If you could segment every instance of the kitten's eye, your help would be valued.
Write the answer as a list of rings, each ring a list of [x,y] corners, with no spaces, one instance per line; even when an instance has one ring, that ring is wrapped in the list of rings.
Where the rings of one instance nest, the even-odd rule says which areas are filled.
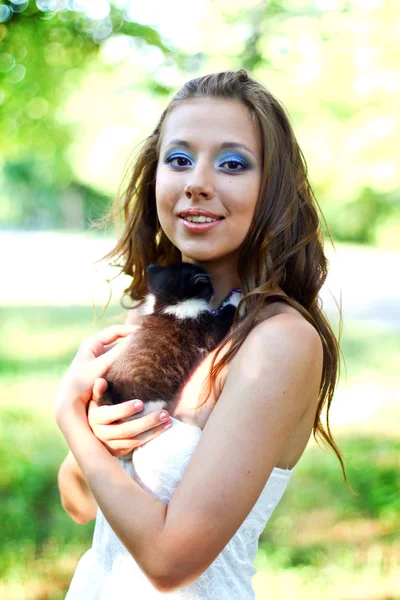
[[[208,275],[202,274],[198,274],[193,276],[193,283],[195,283],[196,284],[201,282],[206,283],[210,281],[210,276]]]

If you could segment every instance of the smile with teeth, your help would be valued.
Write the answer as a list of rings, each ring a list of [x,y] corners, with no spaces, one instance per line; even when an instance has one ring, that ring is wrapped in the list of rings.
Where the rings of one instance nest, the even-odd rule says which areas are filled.
[[[221,220],[221,218],[215,218],[207,217],[203,215],[189,215],[185,216],[182,216],[183,219],[192,222],[202,223],[207,222],[211,222]]]

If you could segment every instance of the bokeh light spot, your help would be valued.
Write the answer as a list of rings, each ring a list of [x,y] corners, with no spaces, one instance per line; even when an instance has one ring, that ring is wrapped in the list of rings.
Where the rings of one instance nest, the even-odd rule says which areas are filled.
[[[18,83],[24,79],[26,72],[26,68],[22,65],[17,64],[15,67],[8,77],[8,81],[13,84]]]
[[[12,14],[12,10],[8,6],[4,5],[0,5],[0,22],[2,23],[7,21],[11,18]]]
[[[104,21],[98,23],[95,28],[92,35],[94,42],[98,42],[108,37],[112,32],[112,25],[110,20],[109,19],[105,19]]]
[[[82,60],[83,56],[81,50],[78,48],[69,48],[66,56],[68,65],[73,67],[74,66],[78,65]]]
[[[65,6],[65,2],[62,0],[36,0],[36,4],[40,11],[53,11],[62,10]]]
[[[20,13],[24,11],[28,6],[29,5],[29,1],[25,0],[15,0],[11,3],[12,5],[12,11],[15,13]]]
[[[135,49],[132,42],[132,37],[122,34],[115,34],[102,44],[100,51],[106,63],[111,64],[115,64],[124,60],[134,53]]]
[[[4,24],[0,24],[0,41],[2,41],[6,36],[8,31],[6,26]],[[1,5],[0,8],[1,10]]]
[[[104,19],[109,15],[110,11],[110,5],[104,0],[97,0],[97,2],[89,4],[86,10],[86,14],[88,18],[95,20]]]
[[[10,71],[14,68],[15,64],[15,60],[13,56],[7,53],[3,53],[1,54],[0,55],[0,72],[5,73],[6,73]]]
[[[40,97],[36,97],[29,102],[26,107],[26,112],[29,117],[34,120],[43,118],[47,113],[49,108],[48,103],[44,98]]]
[[[63,63],[65,55],[65,51],[61,44],[57,43],[51,43],[46,46],[45,53],[45,59],[48,64],[58,64]]]
[[[25,59],[27,53],[27,49],[25,46],[21,45],[16,47],[15,47],[13,51],[16,62],[20,62]]]

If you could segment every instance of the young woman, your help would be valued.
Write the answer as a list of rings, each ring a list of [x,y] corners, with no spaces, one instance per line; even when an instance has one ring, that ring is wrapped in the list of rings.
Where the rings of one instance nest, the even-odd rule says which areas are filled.
[[[320,417],[324,405],[329,410],[338,374],[338,344],[320,307],[318,293],[328,273],[315,201],[307,176],[306,166],[286,114],[276,99],[244,70],[209,75],[189,81],[172,99],[141,151],[122,199],[125,227],[117,246],[107,257],[122,261],[122,270],[133,278],[128,293],[139,302],[131,309],[125,325],[111,327],[84,341],[60,386],[56,403],[56,419],[71,450],[58,473],[63,508],[80,524],[97,516],[93,548],[80,560],[67,599],[149,599],[164,596],[192,600],[248,600],[254,597],[251,582],[259,537],[283,493],[312,432],[325,440],[344,463],[328,429],[323,428]],[[126,423],[119,420],[140,410],[133,401],[117,406],[97,407],[96,402],[108,385],[102,377],[124,345],[124,340],[140,324],[142,303],[146,290],[145,267],[151,263],[168,264],[182,260],[199,264],[209,272],[215,292],[212,305],[215,310],[236,287],[243,292],[232,329],[222,344],[203,361],[185,386],[175,415],[167,416],[167,433],[158,412]],[[194,223],[196,214],[210,217],[207,222]],[[133,463],[121,458],[134,448]]]

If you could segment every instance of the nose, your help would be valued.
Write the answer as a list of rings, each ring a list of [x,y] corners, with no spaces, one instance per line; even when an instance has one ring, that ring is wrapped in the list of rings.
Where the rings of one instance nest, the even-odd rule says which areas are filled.
[[[202,169],[199,163],[194,170],[190,172],[190,178],[185,187],[184,192],[187,198],[192,199],[206,199],[204,200],[212,199],[214,195],[214,188],[210,174],[205,166]]]

